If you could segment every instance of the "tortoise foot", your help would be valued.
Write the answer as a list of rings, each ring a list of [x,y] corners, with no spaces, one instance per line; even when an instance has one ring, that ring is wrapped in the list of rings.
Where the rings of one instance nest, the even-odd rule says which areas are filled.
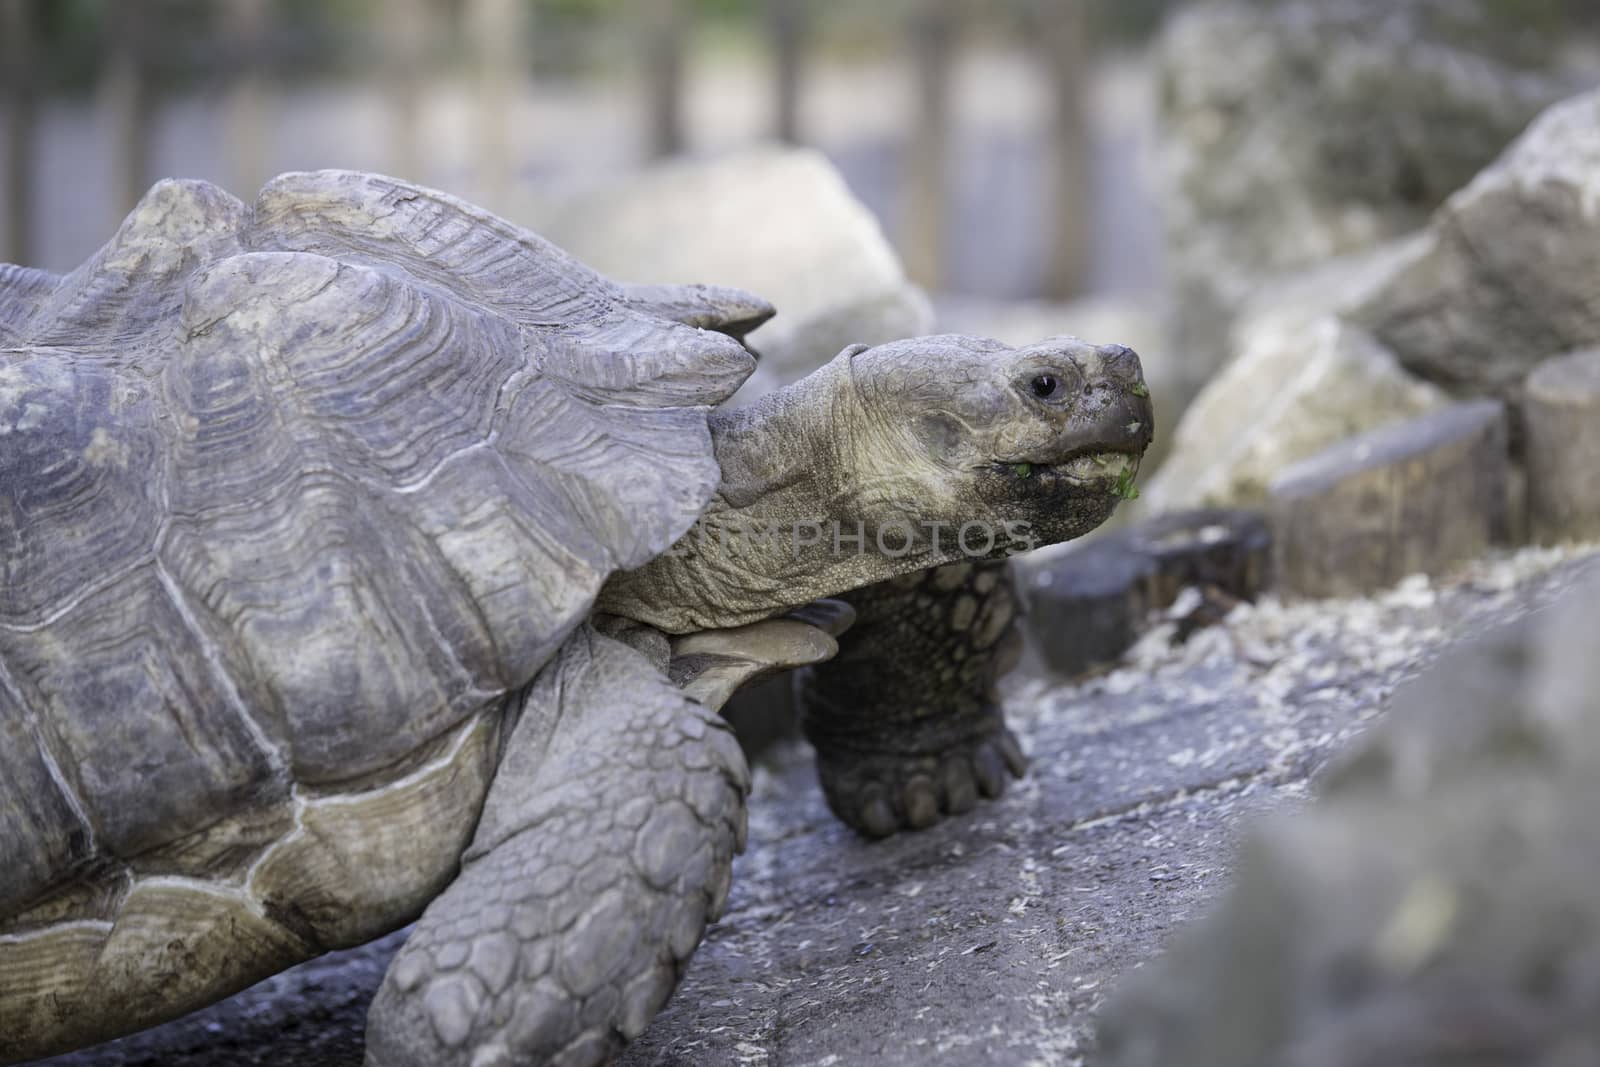
[[[966,737],[946,743],[940,750],[921,753],[901,751],[845,749],[818,750],[818,774],[827,802],[837,817],[864,835],[882,838],[903,830],[924,829],[940,821],[943,817],[968,812],[983,798],[1001,797],[1012,779],[1023,777],[1028,763],[1016,738],[996,712],[984,728]]]

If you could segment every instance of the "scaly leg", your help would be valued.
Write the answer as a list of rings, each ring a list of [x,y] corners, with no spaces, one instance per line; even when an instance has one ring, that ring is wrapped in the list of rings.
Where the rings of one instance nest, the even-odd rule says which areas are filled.
[[[1023,775],[1027,760],[1006,725],[996,695],[996,680],[1015,663],[1021,640],[1014,627],[1018,608],[1004,560],[952,564],[865,587],[843,597],[856,609],[856,624],[839,640],[840,652],[830,661],[802,672],[796,683],[804,733],[817,750],[819,778],[831,809],[846,823],[869,836],[886,836],[904,828],[924,828],[945,814],[969,811],[981,796],[999,797],[1011,777]]]
[[[394,961],[368,1016],[368,1067],[496,1067],[599,1064],[643,1030],[672,991],[705,928],[725,904],[734,852],[743,842],[748,771],[737,743],[714,711],[688,698],[635,650],[586,629],[576,633],[530,689],[459,876],[428,908]]]

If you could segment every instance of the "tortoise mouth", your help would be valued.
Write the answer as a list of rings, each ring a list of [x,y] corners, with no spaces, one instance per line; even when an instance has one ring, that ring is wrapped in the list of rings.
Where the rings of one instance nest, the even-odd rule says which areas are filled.
[[[1047,462],[1028,460],[1000,460],[994,465],[1004,474],[1017,480],[1046,482],[1091,488],[1101,482],[1119,486],[1130,485],[1140,466],[1140,454],[1123,448],[1090,445],[1073,449],[1063,458]]]

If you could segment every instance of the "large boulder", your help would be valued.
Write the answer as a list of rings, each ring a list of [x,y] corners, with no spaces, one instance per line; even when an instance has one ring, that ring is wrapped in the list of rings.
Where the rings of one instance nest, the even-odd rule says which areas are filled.
[[[1477,0],[1292,0],[1286,3],[1210,3],[1187,8],[1168,24],[1160,47],[1168,220],[1177,303],[1175,327],[1203,372],[1220,364],[1233,315],[1264,278],[1376,244],[1420,227],[1433,209],[1497,154],[1540,110],[1573,90],[1575,79],[1557,69],[1558,42],[1529,23],[1510,26],[1494,17],[1503,5]]]
[[[1346,438],[1433,410],[1448,402],[1448,393],[1407,373],[1390,351],[1364,330],[1342,319],[1340,314],[1369,295],[1412,253],[1408,240],[1325,265],[1266,290],[1240,318],[1229,342],[1237,355],[1195,398],[1174,432],[1168,460],[1144,487],[1135,512],[1142,515],[1184,508],[1250,506],[1264,503],[1270,483],[1282,470]]]
[[[926,297],[906,280],[902,267],[872,213],[852,195],[838,171],[818,151],[765,146],[710,159],[670,161],[606,184],[546,191],[530,197],[517,212],[518,219],[602,272],[625,281],[649,283],[715,282],[755,291],[778,307],[779,314],[751,338],[763,356],[758,369],[736,399],[754,397],[805,375],[852,342],[873,344],[931,331],[932,313]]]
[[[1463,395],[1487,394],[1517,400],[1526,375],[1545,357],[1600,343],[1600,90],[1570,99],[1550,109],[1493,165],[1448,201],[1388,285],[1374,292],[1353,311],[1353,317],[1398,355],[1402,365]]]
[[[1593,654],[1593,635],[1600,620],[1600,582],[1590,579],[1549,612],[1460,647],[1395,696],[1390,717],[1322,780],[1322,797],[1306,814],[1269,825],[1242,849],[1236,883],[1212,915],[1179,939],[1170,954],[1134,978],[1101,1019],[1105,1067],[1150,1067],[1181,1062],[1189,1067],[1357,1067],[1378,1062],[1440,1067],[1468,1064],[1583,1064],[1600,1062],[1600,823],[1600,666]]]

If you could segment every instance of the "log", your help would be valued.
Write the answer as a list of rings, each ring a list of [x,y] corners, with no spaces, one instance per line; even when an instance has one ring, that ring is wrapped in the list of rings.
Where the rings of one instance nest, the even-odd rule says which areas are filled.
[[[1171,607],[1186,588],[1197,588],[1202,594],[1193,618],[1180,620],[1180,628],[1217,620],[1236,602],[1253,600],[1269,585],[1271,557],[1268,529],[1263,515],[1249,510],[1199,509],[1165,514],[1102,536],[1058,556],[1029,575],[1023,584],[1026,609],[1024,624],[1030,642],[1050,669],[1067,678],[1078,677],[1112,665],[1151,627],[1155,612]]]
[[[1600,538],[1600,349],[1588,349],[1552,358],[1539,365],[1528,377],[1521,405],[1530,537],[1543,544]]]
[[[1481,400],[1457,404],[1348,439],[1284,470],[1269,488],[1269,516],[1274,546],[1274,566],[1279,587],[1285,593],[1312,597],[1359,595],[1390,586],[1412,573],[1436,575],[1509,539],[1507,418],[1500,401]]]

